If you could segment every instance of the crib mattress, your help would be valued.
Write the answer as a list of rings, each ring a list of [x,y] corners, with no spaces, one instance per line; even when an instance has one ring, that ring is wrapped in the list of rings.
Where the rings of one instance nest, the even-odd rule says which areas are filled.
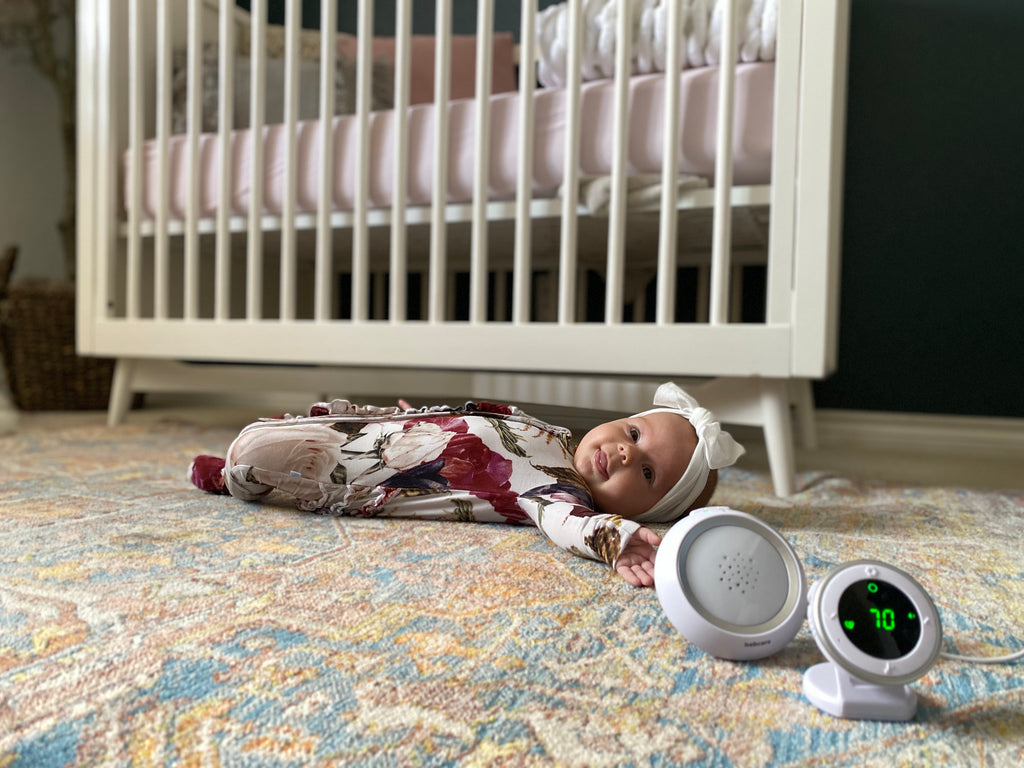
[[[734,118],[734,183],[740,185],[767,184],[770,178],[774,64],[758,62],[738,65]],[[714,178],[718,68],[684,69],[680,76],[680,172]],[[632,76],[630,86],[628,162],[630,173],[660,173],[663,141],[664,74]],[[537,198],[555,197],[562,182],[564,162],[565,91],[539,89],[534,96],[533,193]],[[613,149],[614,85],[611,79],[584,83],[581,90],[580,174],[586,177],[611,174]],[[491,136],[489,160],[489,196],[491,200],[514,199],[517,186],[519,93],[515,92],[491,96]],[[184,219],[189,197],[189,156],[186,136],[177,134],[169,140],[169,173],[166,183],[160,183],[158,142],[145,142],[142,172],[142,219],[153,218],[159,206],[159,188],[168,189],[170,219]],[[448,203],[470,202],[473,190],[475,101],[469,99],[449,102]],[[407,205],[426,205],[432,201],[435,105],[422,103],[408,108],[409,131]],[[393,110],[370,114],[369,195],[371,207],[390,207],[393,197],[396,120]],[[356,193],[357,123],[352,115],[333,118],[332,209],[352,210]],[[321,123],[317,120],[297,124],[296,203],[299,212],[314,212],[318,209]],[[281,212],[286,193],[286,127],[272,124],[262,130],[265,158],[263,213],[270,216]],[[250,206],[251,130],[242,130],[231,133],[231,213],[246,216]],[[199,143],[199,215],[206,218],[216,214],[219,197],[219,146],[217,134],[203,134]],[[130,180],[130,150],[125,156],[125,179]],[[126,207],[132,196],[127,182]]]

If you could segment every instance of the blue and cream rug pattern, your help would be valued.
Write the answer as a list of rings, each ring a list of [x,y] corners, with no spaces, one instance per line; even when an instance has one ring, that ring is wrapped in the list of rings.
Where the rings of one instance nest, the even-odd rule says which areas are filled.
[[[756,664],[715,660],[691,645],[668,624],[653,590],[634,590],[601,566],[555,549],[533,528],[457,523],[335,519],[296,512],[283,502],[257,505],[197,492],[184,479],[189,460],[198,453],[221,454],[236,431],[169,422],[109,429],[94,421],[41,414],[23,417],[20,432],[0,439],[0,766],[517,766],[577,765],[598,766],[1010,766],[1024,763],[1024,663],[984,666],[942,660],[914,686],[920,698],[917,717],[906,724],[833,719],[809,704],[801,692],[802,673],[822,658],[805,626],[785,650]],[[801,474],[799,494],[777,500],[766,475],[736,469],[724,472],[715,502],[756,514],[794,544],[811,581],[839,562],[865,557],[890,561],[913,574],[934,597],[944,625],[946,649],[985,656],[1020,649],[1024,615],[1024,494],[883,485],[819,473]]]

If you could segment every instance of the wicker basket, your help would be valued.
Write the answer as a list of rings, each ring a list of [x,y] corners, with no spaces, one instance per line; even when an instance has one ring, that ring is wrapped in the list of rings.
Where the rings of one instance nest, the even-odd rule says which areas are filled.
[[[77,356],[75,346],[75,292],[72,283],[24,282],[8,288],[5,296],[0,295],[0,342],[13,401],[21,410],[94,410],[107,408],[113,371],[113,361]]]

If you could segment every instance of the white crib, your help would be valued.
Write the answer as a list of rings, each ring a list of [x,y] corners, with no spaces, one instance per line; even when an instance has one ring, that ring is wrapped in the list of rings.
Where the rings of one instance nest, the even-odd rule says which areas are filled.
[[[424,63],[412,60],[411,0],[397,0],[389,109],[375,109],[373,2],[358,2],[354,110],[336,118],[340,48],[334,36],[300,31],[300,2],[288,0],[284,28],[268,31],[263,2],[254,0],[252,15],[212,0],[79,0],[78,347],[82,354],[117,358],[109,419],[118,423],[136,391],[290,389],[339,396],[359,392],[380,397],[448,395],[628,412],[645,408],[658,381],[700,379],[699,396],[727,422],[763,426],[777,494],[794,491],[792,405],[805,439],[813,439],[809,380],[830,374],[835,365],[848,3],[844,0],[778,0],[774,61],[746,64],[726,55],[714,70],[681,67],[689,53],[669,33],[663,69],[683,77],[643,74],[581,84],[588,17],[580,0],[566,4],[566,88],[539,89],[530,63],[537,59],[535,0],[522,3],[517,92],[495,94],[493,0],[478,2],[473,98],[452,101],[448,76],[434,77],[433,104],[410,104],[410,84]],[[752,13],[772,0],[716,0],[719,50],[737,50]],[[451,0],[437,1],[432,65],[438,74],[452,69]],[[631,10],[643,3],[617,3],[615,73],[628,73],[633,55]],[[215,84],[217,127],[204,133],[203,76]],[[682,30],[692,4],[668,2],[665,28]],[[172,134],[174,88],[184,88],[184,133]],[[317,73],[314,117],[300,116],[311,68]],[[283,93],[267,91],[269,63],[283,67]],[[249,91],[245,128],[236,130],[240,81]],[[323,2],[320,29],[336,29],[338,7]],[[281,123],[268,126],[267,102],[283,95]],[[606,209],[596,213],[588,197],[595,188],[606,192]],[[272,33],[284,40],[280,61],[267,54]],[[185,52],[185,74],[172,70],[175,48]],[[248,74],[240,79],[238,51],[248,48]],[[213,42],[217,63],[202,69]]]

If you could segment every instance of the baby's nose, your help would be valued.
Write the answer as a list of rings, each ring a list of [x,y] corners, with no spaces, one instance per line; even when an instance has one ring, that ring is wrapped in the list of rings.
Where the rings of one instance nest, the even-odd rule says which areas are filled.
[[[632,446],[626,443],[621,443],[619,446],[620,459],[623,465],[628,465],[633,455],[633,450]]]

